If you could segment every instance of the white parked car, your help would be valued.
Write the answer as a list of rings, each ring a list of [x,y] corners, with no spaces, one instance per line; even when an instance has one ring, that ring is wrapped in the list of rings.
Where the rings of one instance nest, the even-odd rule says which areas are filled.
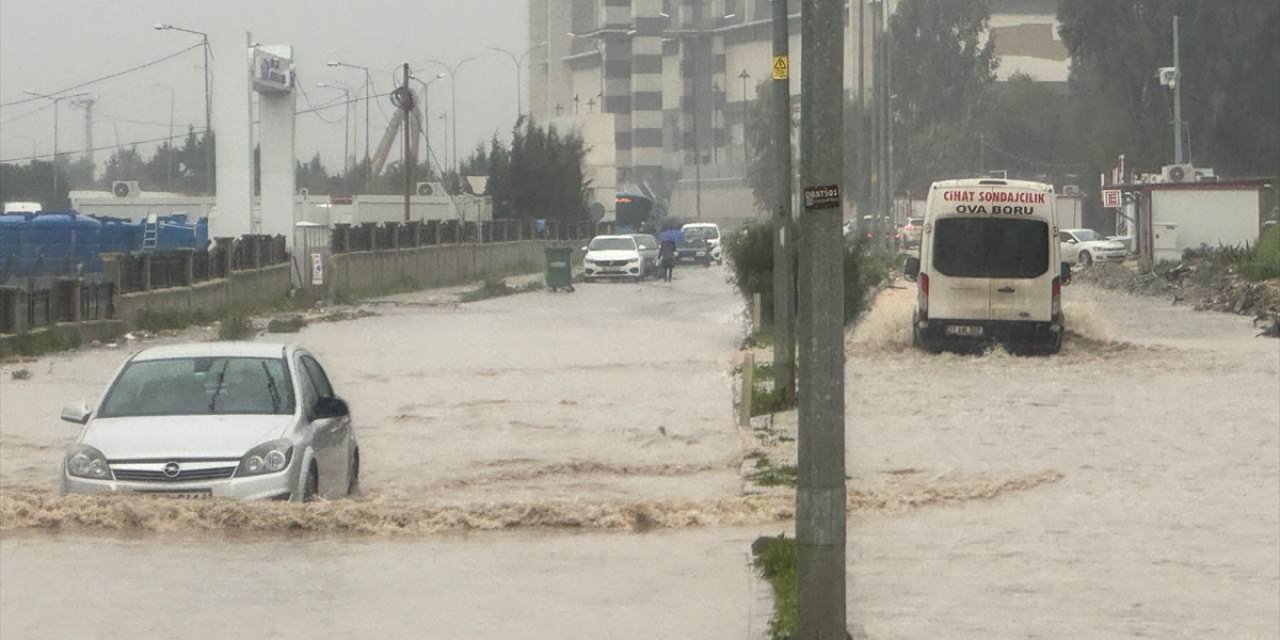
[[[288,345],[246,342],[219,342],[153,347],[131,357],[116,374],[98,406],[74,405],[63,408],[61,419],[85,426],[65,455],[60,476],[62,493],[143,493],[190,499],[221,498],[307,501],[317,496],[333,498],[351,494],[359,479],[359,449],[346,403],[337,397],[324,370],[310,353]]]
[[[1095,262],[1122,262],[1128,256],[1128,248],[1124,243],[1116,240],[1104,239],[1101,235],[1090,229],[1066,229],[1059,232],[1059,238],[1060,250],[1063,260],[1071,264],[1077,264],[1086,268]]]
[[[706,241],[711,258],[718,264],[722,263],[721,233],[717,223],[690,223],[682,226],[681,230],[687,239],[702,239]]]
[[[584,250],[584,276],[587,283],[599,278],[633,278],[637,280],[643,279],[647,274],[646,261],[635,238],[630,235],[595,236]]]
[[[651,271],[655,273],[658,269],[659,263],[660,244],[655,236],[646,234],[632,234],[636,241],[641,254],[644,259],[646,267],[646,273]]]

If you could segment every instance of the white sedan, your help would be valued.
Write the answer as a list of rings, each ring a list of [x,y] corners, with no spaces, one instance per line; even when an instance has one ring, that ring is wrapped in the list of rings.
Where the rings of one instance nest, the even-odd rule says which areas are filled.
[[[706,240],[711,259],[718,264],[723,261],[721,242],[721,233],[718,225],[714,223],[690,223],[682,226],[681,232],[688,238]]]
[[[595,236],[584,250],[584,276],[587,283],[599,278],[632,278],[638,280],[643,279],[647,274],[646,262],[635,237],[629,235]]]
[[[1091,229],[1066,229],[1059,232],[1060,252],[1063,260],[1071,264],[1077,264],[1085,268],[1096,262],[1123,262],[1129,254],[1126,245],[1118,241],[1105,239]]]
[[[338,497],[350,494],[359,481],[359,450],[346,403],[336,396],[324,370],[311,354],[293,346],[247,342],[220,342],[154,347],[134,355],[122,366],[96,408],[81,404],[63,408],[61,419],[85,426],[64,457],[61,473],[62,493],[144,493],[191,499],[216,497],[308,501],[317,496]]]

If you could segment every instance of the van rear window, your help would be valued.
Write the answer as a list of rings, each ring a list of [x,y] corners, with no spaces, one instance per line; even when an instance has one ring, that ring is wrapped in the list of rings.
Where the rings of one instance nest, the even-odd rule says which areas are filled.
[[[1001,218],[942,218],[935,221],[933,263],[932,268],[945,275],[955,277],[1034,278],[1046,273],[1049,267],[1049,252],[1048,225],[1045,221]]]

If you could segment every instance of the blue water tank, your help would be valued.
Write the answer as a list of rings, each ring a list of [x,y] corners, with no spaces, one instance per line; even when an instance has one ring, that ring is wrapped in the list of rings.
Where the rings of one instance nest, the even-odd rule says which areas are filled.
[[[99,252],[101,224],[93,218],[70,211],[55,212],[41,212],[29,223],[31,244],[24,243],[22,251],[30,261],[35,274],[54,274],[74,271],[78,265],[85,272],[100,271],[102,267]]]
[[[141,246],[142,234],[142,224],[127,219],[101,216],[94,216],[101,224],[99,249],[100,253],[125,253],[138,250]]]
[[[0,216],[0,274],[5,277],[15,275],[25,275],[27,267],[22,250],[25,243],[30,221],[35,218],[34,214],[6,214]]]

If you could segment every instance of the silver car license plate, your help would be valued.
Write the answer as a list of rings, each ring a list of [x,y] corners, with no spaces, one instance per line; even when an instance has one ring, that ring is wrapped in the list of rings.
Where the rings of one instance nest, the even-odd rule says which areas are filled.
[[[139,492],[141,493],[159,497],[184,500],[202,500],[211,498],[211,489],[204,490],[182,491],[156,490],[145,490]]]
[[[965,336],[983,336],[983,327],[979,325],[951,325],[946,328],[946,335]]]

